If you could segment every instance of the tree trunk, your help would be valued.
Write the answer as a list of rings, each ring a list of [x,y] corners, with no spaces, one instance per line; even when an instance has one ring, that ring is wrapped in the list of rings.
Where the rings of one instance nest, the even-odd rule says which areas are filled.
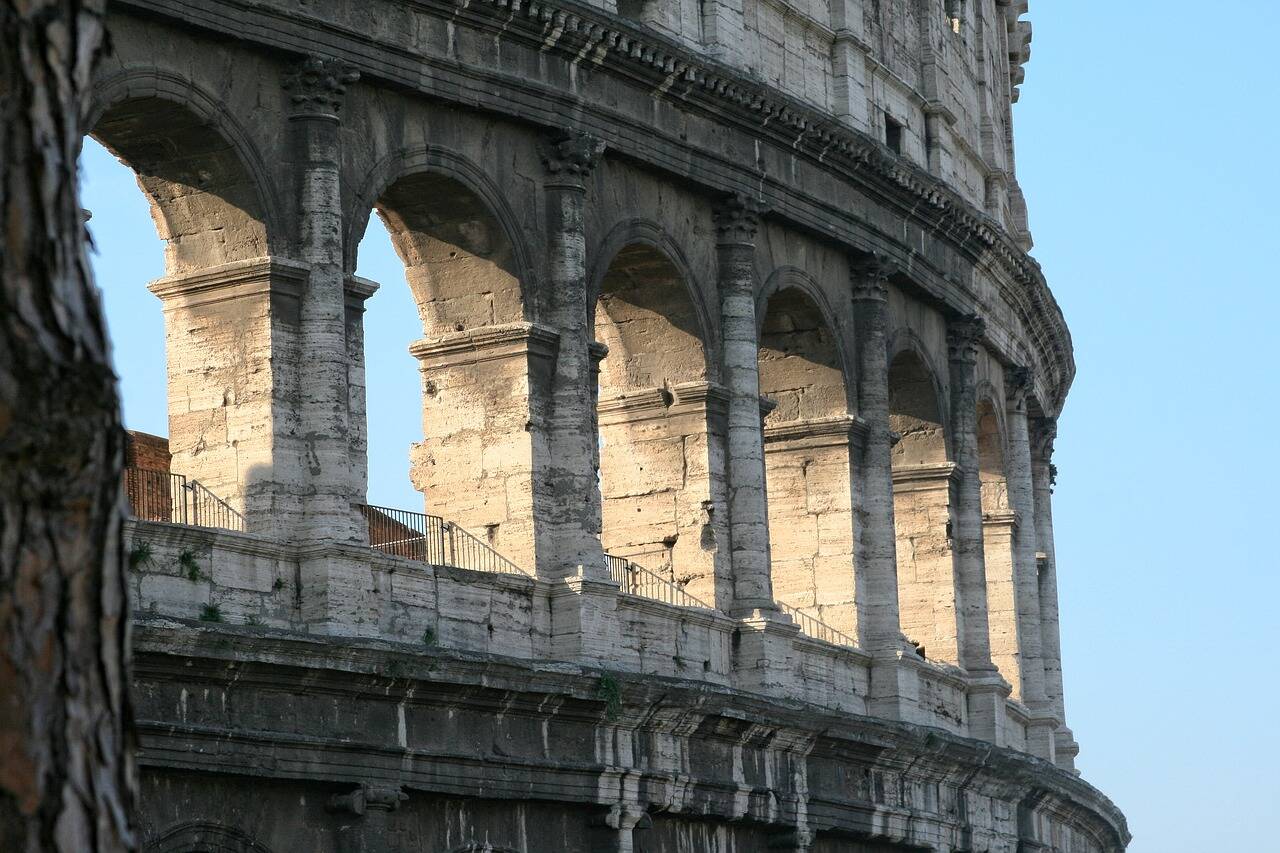
[[[88,265],[76,173],[83,114],[94,60],[102,40],[103,0],[0,0],[0,331],[0,850],[15,853],[125,851],[134,849],[131,817],[135,788],[127,681],[126,598],[121,534],[123,515],[120,481],[123,441],[115,384],[100,304]]]

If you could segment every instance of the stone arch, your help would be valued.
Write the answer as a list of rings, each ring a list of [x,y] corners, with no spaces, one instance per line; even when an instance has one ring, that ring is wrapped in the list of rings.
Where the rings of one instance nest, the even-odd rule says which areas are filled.
[[[630,222],[607,238],[592,277],[593,312],[592,325],[597,341],[608,348],[598,373],[598,412],[602,509],[602,543],[608,553],[629,559],[688,588],[691,594],[710,602],[716,598],[717,555],[725,554],[724,514],[713,511],[720,498],[723,423],[727,396],[710,378],[715,362],[708,355],[706,311],[690,278],[688,264],[676,245],[647,223]]]
[[[243,126],[217,98],[183,75],[153,67],[131,67],[96,81],[85,123],[88,133],[134,173],[164,247],[166,275],[148,286],[164,303],[170,470],[200,484],[202,492],[227,505],[222,518],[242,517],[251,530],[266,530],[283,514],[273,500],[272,392],[282,396],[275,383],[294,355],[284,341],[289,333],[274,331],[272,292],[288,278],[288,292],[295,295],[306,271],[270,256],[288,237],[275,202],[277,194],[263,157]],[[167,489],[160,500],[165,518],[190,517],[189,492]],[[157,482],[155,473],[128,480],[132,484]],[[157,518],[150,508],[142,514]],[[252,341],[254,346],[231,345]]]
[[[1008,511],[1010,507],[1008,499],[1006,465],[1007,439],[1006,416],[1004,407],[998,403],[999,397],[994,387],[984,382],[977,390],[977,432],[980,481],[982,485],[982,507],[984,514]]]
[[[345,248],[347,272],[354,272],[359,244],[373,210],[381,217],[403,262],[428,336],[470,328],[534,319],[536,269],[514,213],[503,191],[479,165],[459,153],[435,145],[394,153],[376,164],[355,197]],[[487,284],[493,296],[486,323],[484,306],[465,298],[478,280]],[[441,299],[461,299],[453,306],[430,304]]]
[[[251,836],[240,830],[210,822],[188,822],[172,828],[146,843],[144,853],[271,853],[270,849],[254,840]]]
[[[945,394],[928,354],[913,336],[901,336],[896,347],[890,349],[889,383],[891,428],[900,436],[893,449],[893,460],[895,468],[907,465],[944,464],[950,459],[950,441],[948,437]]]
[[[957,603],[951,534],[955,468],[950,459],[945,402],[938,376],[919,340],[904,329],[891,344],[889,373],[890,425],[898,437],[891,453],[893,482],[900,617],[903,632],[926,656],[957,664],[960,612]]]
[[[652,312],[663,318],[680,337],[670,343],[695,344],[702,357],[701,379],[719,381],[717,314],[707,302],[684,249],[660,225],[644,219],[630,219],[615,225],[592,254],[593,261],[589,275],[588,305],[595,307],[588,317],[589,327],[599,341],[609,345],[600,326],[601,319],[609,320],[607,306],[603,319],[600,308],[602,301],[625,301],[629,292],[639,310]],[[652,286],[660,282],[663,286],[652,294],[627,285],[628,281]],[[678,374],[689,378],[698,371],[683,369]]]
[[[150,67],[127,69],[96,82],[86,124],[90,134],[137,174],[140,188],[150,202],[158,234],[166,244],[166,265],[169,276],[185,274],[209,267],[268,256],[284,238],[275,185],[261,153],[241,124],[220,101],[190,80],[172,72]]]
[[[526,485],[532,478],[536,442],[540,441],[556,336],[529,321],[538,314],[533,304],[533,266],[516,219],[503,194],[483,170],[464,156],[440,147],[425,147],[392,154],[376,165],[356,196],[349,214],[346,267],[355,269],[357,247],[374,209],[383,220],[402,263],[425,336],[408,348],[418,360],[421,381],[423,440],[409,448],[409,478],[423,497],[426,512],[454,521],[529,570],[535,565],[532,494]],[[352,411],[352,424],[364,423],[365,413]]]
[[[776,599],[817,617],[854,637],[857,631],[851,441],[854,437],[854,422],[849,413],[848,381],[838,334],[814,294],[816,290],[807,276],[796,271],[770,277],[760,309],[759,368],[761,394],[776,404],[765,420],[764,441],[773,589]]]

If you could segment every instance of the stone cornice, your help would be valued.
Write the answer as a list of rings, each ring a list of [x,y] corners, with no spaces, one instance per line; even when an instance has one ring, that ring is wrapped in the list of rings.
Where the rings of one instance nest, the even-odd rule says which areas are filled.
[[[892,471],[892,480],[896,490],[911,490],[937,488],[948,486],[959,479],[959,471],[955,463],[947,462],[945,463],[895,467]]]
[[[421,361],[424,368],[432,369],[463,364],[470,364],[516,356],[554,357],[558,349],[559,335],[552,330],[533,323],[513,323],[482,327],[416,341],[409,346],[409,353]]]
[[[876,197],[893,202],[901,214],[980,260],[991,258],[1003,271],[1012,287],[1001,281],[1001,296],[1024,313],[1026,332],[1054,373],[1046,378],[1046,408],[1058,411],[1075,374],[1069,331],[1037,263],[1020,249],[1014,236],[937,177],[895,154],[870,136],[841,124],[836,118],[749,78],[738,70],[699,55],[672,40],[613,15],[567,0],[423,0],[417,5],[439,8],[443,18],[498,33],[575,64],[587,57],[593,66],[634,78],[679,101],[682,109],[696,108],[714,114],[718,120],[805,157],[859,185],[874,188]],[[241,0],[122,0],[121,5],[177,17],[187,23],[244,38],[253,31],[246,18],[257,15],[274,21],[307,21],[295,11],[247,5]],[[398,86],[419,87],[423,72],[390,74],[395,65],[432,63],[434,58],[406,52],[403,47],[312,19],[309,23],[327,43],[346,38],[372,44],[346,58],[355,65],[366,53],[387,59],[360,69],[368,78],[380,76]],[[282,42],[276,27],[271,29],[274,41],[258,36],[267,48],[301,51],[303,47]],[[574,108],[588,115],[591,106],[577,101]]]
[[[162,277],[149,283],[147,288],[169,306],[176,305],[187,306],[278,293],[299,297],[311,271],[307,264],[277,257],[263,257],[220,265],[190,272]]]
[[[848,449],[851,443],[860,445],[864,442],[868,428],[865,421],[850,415],[839,417],[791,421],[775,424],[766,424],[763,433],[766,451],[790,449],[828,447],[843,447]]]

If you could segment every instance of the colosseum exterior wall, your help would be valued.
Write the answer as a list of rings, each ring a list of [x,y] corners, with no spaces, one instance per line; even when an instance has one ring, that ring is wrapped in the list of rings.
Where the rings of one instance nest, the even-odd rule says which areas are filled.
[[[113,51],[100,65],[90,132],[136,172],[166,249],[166,276],[148,285],[164,305],[170,410],[166,469],[130,473],[136,705],[141,729],[146,850],[890,852],[907,850],[1110,853],[1129,843],[1124,815],[1077,775],[1062,686],[1051,499],[1053,426],[1074,374],[1069,332],[1036,263],[1014,170],[1011,111],[1031,42],[1025,3],[984,0],[785,2],[781,0],[555,0],[114,0],[108,21]],[[357,246],[374,211],[386,222],[423,324],[421,340],[404,342],[420,365],[424,441],[402,450],[423,505],[402,513],[368,506],[363,312],[381,285],[355,276]]]

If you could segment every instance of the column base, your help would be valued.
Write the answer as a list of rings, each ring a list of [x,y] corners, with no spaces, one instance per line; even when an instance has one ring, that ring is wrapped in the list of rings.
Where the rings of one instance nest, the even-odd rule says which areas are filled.
[[[309,632],[334,636],[352,636],[373,637],[379,634],[379,601],[370,581],[370,554],[367,548],[332,546],[302,548],[298,556],[299,574],[299,602],[301,614]]]
[[[898,649],[873,653],[870,675],[870,692],[867,698],[867,708],[869,714],[887,719],[905,722],[916,722],[919,715],[919,668],[921,661],[913,650]]]
[[[778,610],[753,610],[750,616],[738,617],[734,638],[734,682],[738,688],[773,696],[788,696],[794,694],[793,674],[791,666],[793,643],[800,632],[799,627]]]
[[[1031,709],[1028,716],[1026,743],[1026,750],[1035,756],[1056,764],[1056,732],[1060,726],[1060,721],[1054,711],[1050,708]]]
[[[1080,750],[1080,745],[1075,741],[1071,729],[1062,724],[1054,733],[1055,751],[1055,762],[1060,768],[1079,775],[1075,762]]]
[[[968,674],[966,694],[968,711],[969,736],[1000,746],[1008,746],[1006,708],[1005,703],[1012,692],[1011,686],[995,669],[972,671]]]
[[[572,660],[604,667],[612,666],[616,660],[621,641],[617,616],[618,585],[605,576],[602,568],[598,573],[579,566],[577,575],[558,582],[550,595],[552,622],[551,638],[552,656],[560,660]]]

